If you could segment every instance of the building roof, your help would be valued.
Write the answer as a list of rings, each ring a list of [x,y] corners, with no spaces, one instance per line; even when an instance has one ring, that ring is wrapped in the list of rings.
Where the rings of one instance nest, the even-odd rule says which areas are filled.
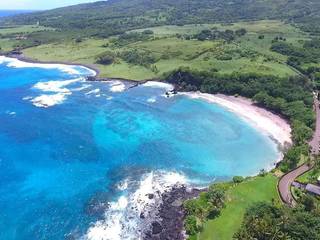
[[[312,184],[307,184],[306,189],[307,191],[315,194],[320,196],[320,186],[319,186]]]

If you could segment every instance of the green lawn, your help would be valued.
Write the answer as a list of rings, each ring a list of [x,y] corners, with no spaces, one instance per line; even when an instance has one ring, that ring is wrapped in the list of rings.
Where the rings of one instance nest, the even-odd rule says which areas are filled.
[[[231,240],[233,235],[239,228],[241,224],[246,208],[251,204],[255,202],[264,201],[272,201],[272,199],[279,200],[279,199],[276,187],[277,185],[277,178],[270,174],[264,177],[255,177],[246,181],[235,186],[230,188],[227,192],[227,200],[226,207],[222,211],[220,216],[216,219],[207,221],[204,225],[204,228],[197,238],[197,239],[202,240]]]

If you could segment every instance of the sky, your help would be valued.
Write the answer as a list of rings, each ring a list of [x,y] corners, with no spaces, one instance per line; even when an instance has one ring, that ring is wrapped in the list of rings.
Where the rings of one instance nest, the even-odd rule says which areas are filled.
[[[0,9],[4,10],[8,10],[12,9],[14,10],[18,9],[29,10],[37,10],[50,9],[65,6],[72,5],[80,3],[94,2],[99,0],[0,0]]]

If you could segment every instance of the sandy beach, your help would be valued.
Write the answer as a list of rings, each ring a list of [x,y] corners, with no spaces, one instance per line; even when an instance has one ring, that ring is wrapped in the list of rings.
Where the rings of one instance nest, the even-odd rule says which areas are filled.
[[[246,98],[240,97],[229,96],[221,94],[209,94],[197,92],[192,93],[181,93],[184,95],[194,98],[202,99],[222,106],[235,113],[251,124],[255,127],[278,143],[281,148],[281,150],[285,149],[292,144],[291,135],[291,128],[288,122],[280,116],[273,113],[263,108],[259,107],[254,104],[252,100]]]

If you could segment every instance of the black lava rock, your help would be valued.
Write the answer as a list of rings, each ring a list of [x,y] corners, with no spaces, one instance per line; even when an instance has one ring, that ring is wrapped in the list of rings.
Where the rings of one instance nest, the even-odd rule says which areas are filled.
[[[157,235],[155,234],[159,234],[162,230],[163,229],[160,223],[156,221],[152,223],[152,234]]]

